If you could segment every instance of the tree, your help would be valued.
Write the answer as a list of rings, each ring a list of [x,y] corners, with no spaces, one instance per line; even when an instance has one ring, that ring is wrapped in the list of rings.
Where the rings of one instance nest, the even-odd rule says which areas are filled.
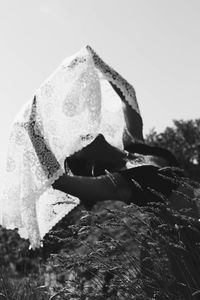
[[[185,170],[188,176],[195,180],[200,181],[200,119],[193,120],[173,120],[174,126],[172,127],[168,127],[161,133],[157,133],[156,129],[152,129],[146,137],[146,142],[151,145],[165,148],[171,151],[176,157],[181,165]]]

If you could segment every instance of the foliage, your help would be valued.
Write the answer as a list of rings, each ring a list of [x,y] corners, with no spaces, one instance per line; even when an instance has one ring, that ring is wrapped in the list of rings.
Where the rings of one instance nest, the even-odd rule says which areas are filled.
[[[27,240],[21,239],[16,229],[14,230],[7,230],[4,228],[0,227],[0,265],[3,269],[8,271],[13,276],[24,276],[30,273],[39,273],[39,263],[41,259],[33,251],[29,250],[29,243]]]
[[[93,212],[85,212],[80,221],[76,224],[69,226],[73,233],[72,237],[67,237],[65,241],[66,245],[59,254],[52,257],[52,263],[57,268],[57,272],[64,272],[67,285],[62,291],[65,295],[64,299],[106,299],[112,295],[112,299],[116,299],[116,297],[121,297],[118,299],[127,299],[123,297],[128,293],[130,299],[130,295],[137,294],[140,288],[139,283],[140,279],[136,280],[136,274],[139,269],[139,250],[138,245],[133,242],[137,232],[141,231],[143,224],[138,227],[139,222],[137,218],[132,216],[131,212],[135,211],[135,215],[139,215],[143,216],[139,209],[134,206],[129,208],[129,215],[127,215],[127,210],[121,203],[117,203],[115,209],[107,208],[113,204],[108,202],[106,210],[97,205]],[[56,240],[60,239],[58,231],[52,232]]]
[[[59,227],[50,233],[52,240],[65,242],[61,252],[52,256],[51,262],[54,267],[55,272],[65,274],[62,287],[56,286],[54,281],[53,299],[80,299],[84,300],[97,299],[156,299],[160,300],[168,299],[177,300],[198,299],[200,292],[200,270],[197,266],[200,262],[200,224],[197,218],[188,217],[188,210],[183,209],[179,211],[173,210],[167,201],[163,202],[163,195],[158,195],[155,191],[151,191],[157,200],[160,196],[160,202],[154,203],[149,203],[146,207],[140,208],[135,205],[125,206],[121,203],[112,208],[108,208],[109,201],[103,211],[99,205],[91,212],[87,212],[80,218],[78,223],[68,226],[64,235],[65,228],[62,224],[59,232]],[[198,185],[190,180],[183,178],[176,178],[180,184],[192,190]],[[189,203],[195,200],[184,195]],[[71,237],[67,230],[71,229]],[[163,168],[163,174],[167,171]]]
[[[49,294],[45,286],[41,286],[39,281],[37,277],[30,277],[24,278],[20,280],[14,279],[9,278],[10,274],[8,274],[6,270],[1,269],[0,276],[0,300],[45,300],[49,299]]]
[[[167,201],[163,203],[162,195],[155,194],[156,199],[161,198],[159,203],[150,203],[147,207],[140,208],[133,204],[126,206],[121,202],[114,202],[109,201],[98,204],[90,211],[83,211],[83,206],[76,209],[59,223],[45,238],[43,258],[46,249],[46,259],[50,255],[50,259],[44,263],[44,268],[40,267],[40,261],[30,256],[32,263],[38,264],[38,268],[22,274],[17,268],[18,274],[11,273],[9,268],[2,270],[0,285],[0,298],[9,300],[18,299],[23,300],[34,299],[38,300],[79,299],[84,300],[97,299],[101,300],[106,299],[131,299],[146,300],[150,299],[163,300],[167,299],[176,300],[198,299],[200,291],[200,269],[196,266],[200,265],[200,227],[198,219],[187,216],[188,210],[175,211],[169,207]],[[192,189],[198,185],[185,178],[179,178],[180,184]],[[25,241],[18,239],[17,246],[22,248],[28,246]],[[14,262],[11,251],[6,248],[10,256],[10,260]],[[188,202],[195,200],[186,197]],[[8,239],[11,244],[12,238]]]
[[[150,133],[146,137],[146,142],[151,145],[161,147],[170,150],[176,157],[180,163],[183,168],[187,171],[188,176],[193,178],[195,180],[200,181],[200,166],[199,168],[200,160],[200,119],[196,119],[194,120],[177,120],[173,121],[175,126],[171,127],[167,127],[162,133],[157,133],[155,129],[152,129]]]
[[[4,228],[0,227],[0,300],[46,300],[50,298],[49,293],[46,287],[44,287],[45,280],[44,275],[44,271],[42,265],[42,258],[39,254],[40,251],[35,252],[29,249],[29,243],[27,240],[21,239],[19,235],[16,230],[7,230]]]

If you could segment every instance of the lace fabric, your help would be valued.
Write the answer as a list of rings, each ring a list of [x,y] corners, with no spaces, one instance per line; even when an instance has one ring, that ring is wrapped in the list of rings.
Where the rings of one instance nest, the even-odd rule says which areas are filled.
[[[64,171],[64,159],[92,142],[98,134],[102,133],[108,142],[113,146],[123,149],[123,134],[126,129],[121,100],[110,85],[109,81],[116,85],[122,92],[127,103],[140,115],[134,89],[126,80],[104,62],[94,51],[90,46],[86,46],[72,57],[65,59],[50,77],[36,91],[34,99],[28,102],[22,109],[14,121],[10,135],[4,184],[0,195],[0,224],[9,229],[18,228],[21,237],[29,239],[32,248],[40,247],[41,241],[47,232],[70,211],[80,203],[79,198],[54,190],[51,185]]]

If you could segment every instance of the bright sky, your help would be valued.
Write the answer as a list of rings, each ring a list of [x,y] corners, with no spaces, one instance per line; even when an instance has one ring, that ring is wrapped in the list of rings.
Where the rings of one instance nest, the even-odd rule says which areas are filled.
[[[1,83],[0,94],[1,107],[0,114],[0,134],[1,138],[0,161],[0,167],[4,161],[7,147],[7,141],[11,122],[23,104],[33,96],[34,92],[43,81],[58,65],[64,58],[75,53],[86,44],[90,44],[102,58],[132,83],[136,90],[137,96],[144,122],[144,130],[146,134],[154,126],[159,132],[168,125],[172,125],[172,119],[200,118],[200,90],[199,86],[200,74],[200,0],[68,0],[0,0],[0,79]]]

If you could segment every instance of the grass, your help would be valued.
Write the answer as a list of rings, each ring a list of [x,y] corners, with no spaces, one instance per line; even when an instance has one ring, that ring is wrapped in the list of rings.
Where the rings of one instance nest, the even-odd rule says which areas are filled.
[[[122,202],[113,202],[109,201],[96,205],[92,211],[84,211],[82,207],[77,208],[53,229],[45,238],[43,253],[29,253],[27,242],[20,239],[17,233],[1,229],[1,254],[0,293],[0,299],[13,300],[47,300],[67,299],[96,300],[110,299],[165,300],[200,299],[200,239],[200,224],[197,218],[188,216],[188,209],[195,200],[185,195],[181,195],[189,204],[187,208],[177,211],[170,207],[166,201],[163,204],[163,197],[152,190],[157,200],[160,196],[160,202],[151,203],[142,208],[132,204],[126,207]],[[198,185],[186,179],[179,178],[179,183],[192,190]]]

